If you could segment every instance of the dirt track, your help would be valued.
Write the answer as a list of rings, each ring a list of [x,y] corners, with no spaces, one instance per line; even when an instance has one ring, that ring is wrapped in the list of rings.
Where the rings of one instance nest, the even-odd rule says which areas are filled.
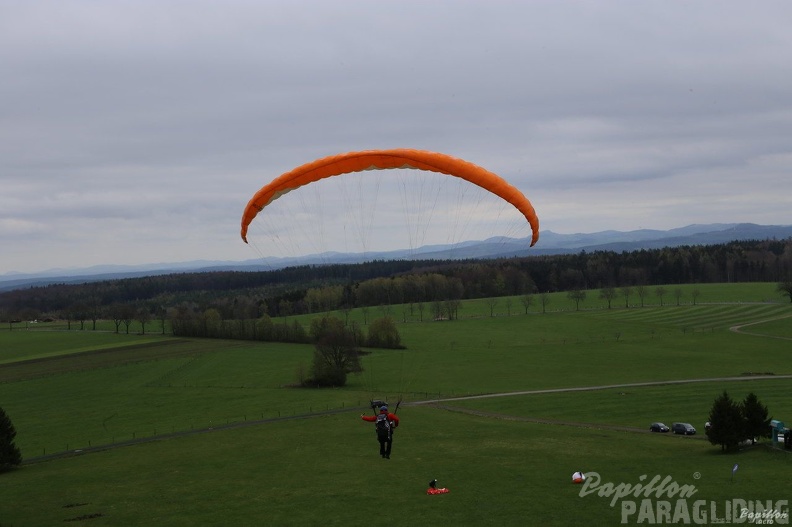
[[[729,330],[736,333],[740,333],[753,336],[757,336],[765,338],[777,339],[784,340],[792,340],[790,337],[769,335],[761,333],[752,332],[748,331],[744,331],[743,328],[750,326],[756,325],[772,321],[785,319],[792,318],[792,315],[785,315],[783,316],[776,317],[769,319],[755,322],[731,326]]]

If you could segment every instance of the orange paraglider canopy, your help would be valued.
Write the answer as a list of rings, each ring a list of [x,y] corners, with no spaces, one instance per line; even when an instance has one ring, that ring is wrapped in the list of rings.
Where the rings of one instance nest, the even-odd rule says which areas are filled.
[[[281,175],[260,189],[247,204],[242,217],[241,226],[241,237],[247,244],[247,233],[249,224],[267,205],[284,194],[297,188],[322,179],[343,174],[368,170],[402,169],[407,168],[440,173],[463,179],[493,193],[508,202],[520,211],[531,225],[532,233],[531,247],[537,242],[539,235],[539,222],[535,210],[527,198],[515,187],[499,176],[477,165],[455,157],[440,153],[411,149],[387,149],[344,153],[319,159],[303,165]]]

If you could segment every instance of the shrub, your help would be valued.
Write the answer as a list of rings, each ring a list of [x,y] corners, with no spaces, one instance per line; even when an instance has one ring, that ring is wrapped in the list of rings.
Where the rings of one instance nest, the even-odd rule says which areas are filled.
[[[389,348],[404,348],[401,345],[401,338],[396,327],[396,325],[391,317],[383,317],[373,321],[369,327],[367,343],[368,347]]]

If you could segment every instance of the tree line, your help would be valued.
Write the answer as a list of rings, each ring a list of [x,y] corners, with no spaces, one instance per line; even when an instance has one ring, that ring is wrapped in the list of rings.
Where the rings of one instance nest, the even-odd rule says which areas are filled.
[[[670,247],[627,252],[599,251],[571,254],[488,260],[443,261],[433,260],[407,261],[375,261],[362,264],[303,266],[267,271],[221,271],[181,273],[78,284],[55,284],[0,293],[0,321],[10,322],[50,318],[64,320],[82,329],[95,327],[97,319],[114,320],[117,330],[128,329],[133,319],[144,325],[153,320],[169,321],[209,334],[221,327],[212,320],[257,321],[264,316],[277,317],[333,310],[348,311],[359,307],[368,320],[368,308],[398,305],[417,312],[418,318],[455,318],[461,300],[565,291],[577,292],[573,300],[583,298],[586,290],[599,289],[608,292],[608,302],[628,288],[640,291],[666,284],[737,282],[779,282],[779,291],[792,297],[792,239],[783,240],[737,241],[718,245]],[[196,325],[195,314],[203,316],[202,327]],[[259,330],[247,327],[247,333]]]

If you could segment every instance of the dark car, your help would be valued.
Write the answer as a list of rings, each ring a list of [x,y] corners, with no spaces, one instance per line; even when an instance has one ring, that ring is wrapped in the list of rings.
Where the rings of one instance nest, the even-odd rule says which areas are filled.
[[[655,422],[650,425],[650,431],[653,432],[660,432],[662,433],[669,432],[669,427],[664,424],[660,422]]]
[[[687,423],[679,423],[672,423],[672,430],[674,434],[688,435],[692,435],[696,434],[696,430],[691,424]]]

